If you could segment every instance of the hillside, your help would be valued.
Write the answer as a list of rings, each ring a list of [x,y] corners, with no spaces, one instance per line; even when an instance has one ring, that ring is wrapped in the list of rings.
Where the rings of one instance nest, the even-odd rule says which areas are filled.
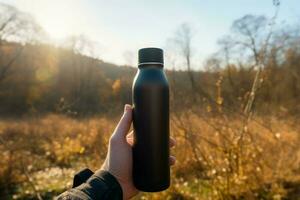
[[[27,114],[55,112],[73,115],[86,115],[106,113],[113,113],[120,108],[123,104],[131,102],[131,83],[138,68],[134,67],[119,66],[76,53],[70,49],[60,48],[44,44],[27,44],[23,46],[19,44],[2,41],[0,48],[0,68],[2,73],[0,77],[0,116],[20,116]],[[223,68],[212,71],[166,71],[170,83],[173,105],[182,104],[183,107],[191,107],[190,101],[196,96],[204,97],[200,106],[204,109],[208,106],[215,108],[221,105],[230,110],[238,110],[246,104],[256,71],[246,65],[239,66],[231,64]],[[300,69],[299,65],[300,57],[298,50],[291,47],[284,54],[284,61],[275,65],[272,60],[268,60],[261,75],[262,84],[257,92],[257,96],[254,103],[258,113],[272,112],[282,115],[290,114],[298,115],[300,97],[298,92],[300,88]],[[187,97],[184,101],[177,97],[181,96]]]

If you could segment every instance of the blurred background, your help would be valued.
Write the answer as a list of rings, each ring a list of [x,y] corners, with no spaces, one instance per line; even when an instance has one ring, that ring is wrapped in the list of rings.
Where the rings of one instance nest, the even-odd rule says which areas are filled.
[[[162,1],[114,0],[110,1],[82,0],[0,0],[0,199],[49,199],[71,187],[73,174],[86,166],[94,170],[100,167],[106,155],[108,139],[121,115],[124,103],[131,103],[131,87],[133,78],[137,70],[137,49],[152,46],[164,48],[165,54],[165,69],[170,84],[171,112],[171,135],[177,139],[177,147],[171,152],[177,156],[177,163],[172,169],[172,186],[162,193],[150,194],[141,193],[134,199],[199,199],[223,200],[238,199],[300,199],[300,9],[300,2],[296,0],[232,0],[224,1],[168,0]]]

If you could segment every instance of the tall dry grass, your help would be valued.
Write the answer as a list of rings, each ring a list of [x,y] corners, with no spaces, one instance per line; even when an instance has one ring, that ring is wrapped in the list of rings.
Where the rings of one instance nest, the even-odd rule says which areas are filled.
[[[177,145],[173,152],[177,158],[177,163],[172,169],[172,185],[167,191],[156,194],[141,194],[135,199],[299,199],[300,177],[300,171],[299,126],[290,119],[278,119],[274,117],[255,117],[250,121],[245,121],[245,119],[231,116],[205,114],[205,117],[191,111],[187,111],[180,113],[171,113],[171,135],[177,139]],[[12,198],[17,199],[50,199],[57,194],[70,187],[74,173],[81,168],[88,167],[94,170],[100,166],[106,154],[107,144],[108,139],[118,119],[93,118],[80,120],[58,115],[49,115],[39,118],[33,118],[21,120],[1,120],[0,125],[1,146],[0,174],[1,198],[6,199]]]

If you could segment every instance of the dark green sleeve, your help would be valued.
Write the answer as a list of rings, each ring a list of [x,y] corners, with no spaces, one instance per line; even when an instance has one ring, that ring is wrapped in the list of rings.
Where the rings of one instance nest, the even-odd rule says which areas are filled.
[[[122,200],[122,196],[123,196],[121,187],[116,178],[107,171],[99,170],[93,174],[85,171],[85,173],[81,172],[74,177],[74,186],[77,186],[61,194],[57,199],[60,200]],[[78,179],[82,181],[82,184],[78,183]]]

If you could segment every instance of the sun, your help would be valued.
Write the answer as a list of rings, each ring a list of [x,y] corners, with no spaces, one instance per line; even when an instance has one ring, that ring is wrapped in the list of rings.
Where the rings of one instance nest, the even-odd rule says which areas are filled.
[[[69,26],[67,21],[61,20],[56,20],[52,18],[53,19],[45,20],[44,24],[43,22],[42,25],[42,26],[45,30],[51,37],[58,38],[62,38],[67,36],[71,34],[72,34],[72,32],[68,26]]]
[[[80,27],[78,23],[80,15],[77,11],[78,10],[75,6],[77,7],[75,3],[69,0],[63,1],[58,1],[55,0],[51,1],[35,1],[36,5],[35,7],[36,9],[35,15],[37,20],[43,28],[49,35],[50,37],[55,38],[63,38],[78,32]]]

